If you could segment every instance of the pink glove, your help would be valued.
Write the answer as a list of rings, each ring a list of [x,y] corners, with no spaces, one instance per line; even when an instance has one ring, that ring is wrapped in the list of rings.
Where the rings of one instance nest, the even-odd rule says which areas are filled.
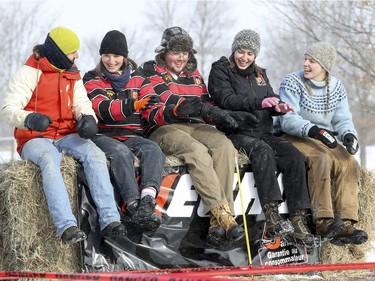
[[[267,108],[275,106],[279,103],[279,98],[275,97],[271,97],[263,99],[263,100],[261,104],[262,108]]]
[[[285,113],[292,111],[294,111],[294,110],[293,106],[287,103],[280,103],[282,104],[278,104],[275,106],[275,110],[276,112]]]

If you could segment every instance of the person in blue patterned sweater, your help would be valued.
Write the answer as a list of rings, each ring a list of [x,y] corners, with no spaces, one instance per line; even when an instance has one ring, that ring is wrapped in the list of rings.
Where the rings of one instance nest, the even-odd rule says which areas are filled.
[[[367,241],[368,237],[367,232],[355,228],[354,224],[358,221],[358,191],[360,176],[360,165],[353,156],[359,150],[358,136],[353,123],[345,88],[341,81],[330,75],[336,59],[336,49],[330,44],[326,42],[318,42],[309,48],[305,54],[303,69],[285,76],[280,85],[279,92],[280,97],[283,101],[291,104],[295,110],[279,117],[275,125],[276,132],[278,126],[285,133],[284,137],[290,141],[304,154],[309,169],[308,174],[308,181],[316,233],[321,236],[323,240],[327,240],[336,245],[342,246],[348,244],[361,244]]]

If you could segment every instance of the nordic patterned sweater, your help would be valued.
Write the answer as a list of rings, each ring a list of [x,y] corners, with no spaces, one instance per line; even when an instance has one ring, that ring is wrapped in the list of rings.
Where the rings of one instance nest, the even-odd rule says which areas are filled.
[[[324,82],[320,85],[304,78],[303,71],[299,71],[287,75],[281,82],[279,90],[279,94],[282,101],[292,104],[296,112],[291,112],[279,117],[281,129],[284,133],[300,137],[308,137],[308,132],[315,124],[319,127],[338,132],[338,138],[341,142],[347,133],[351,133],[358,137],[352,119],[352,115],[349,108],[346,90],[341,82],[336,78],[331,76],[329,84],[330,91],[329,104],[327,102],[327,87]],[[311,88],[311,93],[307,92],[306,84]]]

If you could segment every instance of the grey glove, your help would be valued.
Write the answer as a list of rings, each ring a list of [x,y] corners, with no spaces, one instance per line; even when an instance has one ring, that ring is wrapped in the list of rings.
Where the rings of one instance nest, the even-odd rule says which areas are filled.
[[[42,132],[46,131],[49,125],[52,124],[52,119],[48,116],[44,114],[36,113],[30,113],[25,119],[24,124],[26,128],[37,131]]]
[[[90,115],[83,115],[79,121],[78,122],[77,127],[77,131],[80,137],[83,138],[88,139],[94,136],[98,133],[98,129],[96,121],[94,117]]]
[[[202,107],[201,116],[205,119],[210,119],[213,125],[220,125],[224,127],[234,129],[238,127],[238,123],[237,122],[229,113],[224,110],[223,110],[218,107],[205,103]]]

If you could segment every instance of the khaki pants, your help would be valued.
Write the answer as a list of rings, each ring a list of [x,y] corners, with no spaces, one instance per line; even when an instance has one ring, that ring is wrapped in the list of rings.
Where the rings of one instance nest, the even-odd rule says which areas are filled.
[[[314,220],[317,218],[331,218],[335,217],[339,219],[348,219],[358,221],[358,195],[360,175],[360,167],[355,158],[346,151],[345,147],[339,144],[334,150],[327,147],[320,141],[310,138],[300,138],[287,135],[282,136],[292,142],[305,156],[305,160],[309,168],[308,175],[308,184]]]
[[[189,173],[195,188],[201,197],[204,207],[205,213],[218,206],[228,204],[233,212],[233,190],[235,166],[235,149],[232,143],[226,136],[211,125],[190,123],[173,124],[161,126],[150,135],[150,139],[158,143],[162,150],[167,155],[173,155],[181,159],[187,164]]]

